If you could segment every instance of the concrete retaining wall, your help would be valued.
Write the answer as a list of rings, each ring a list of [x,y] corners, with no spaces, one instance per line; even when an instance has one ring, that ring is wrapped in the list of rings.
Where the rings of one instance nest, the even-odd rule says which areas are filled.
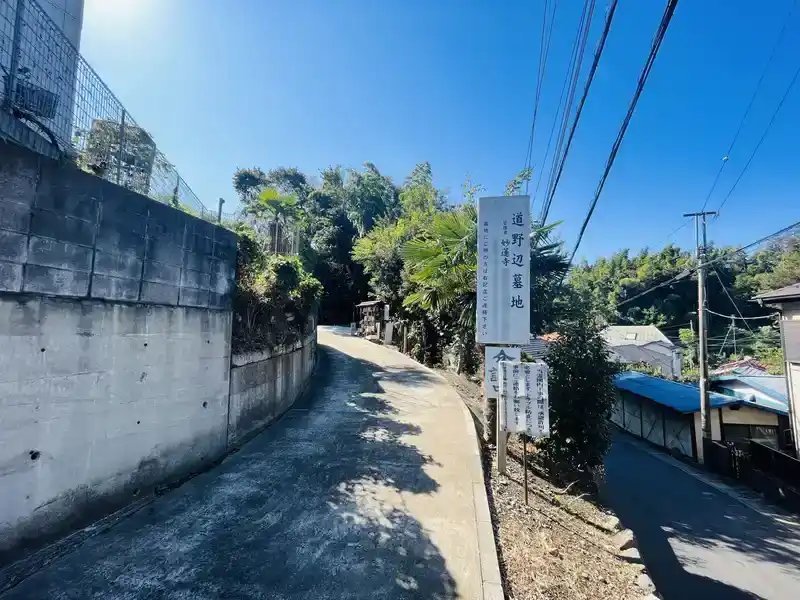
[[[201,467],[225,453],[228,403],[231,312],[203,309],[122,304],[102,301],[6,295],[0,297],[0,505],[0,551],[70,529],[73,524],[97,518],[110,507],[124,503],[136,493]]]
[[[316,355],[316,331],[304,340],[288,347],[279,347],[271,351],[232,356],[229,422],[229,444],[234,445],[246,440],[281,415],[291,407],[306,387],[314,366]]]
[[[236,236],[232,232],[78,170],[11,144],[0,144],[0,291],[230,310],[235,276]]]
[[[10,144],[0,144],[0,564],[18,558],[21,545],[35,545],[96,519],[162,483],[171,482],[207,466],[290,407],[308,381],[317,347],[315,334],[303,344],[255,357],[237,359],[231,393],[231,327],[237,239],[233,233],[63,164]]]

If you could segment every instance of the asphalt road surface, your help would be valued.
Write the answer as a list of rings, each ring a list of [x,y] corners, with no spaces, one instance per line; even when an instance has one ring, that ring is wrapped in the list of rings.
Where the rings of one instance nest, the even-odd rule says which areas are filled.
[[[794,518],[785,515],[766,505],[746,505],[677,467],[670,457],[655,456],[638,442],[620,433],[616,438],[606,462],[607,478],[607,500],[625,526],[633,530],[648,572],[665,600],[800,600],[800,526]]]

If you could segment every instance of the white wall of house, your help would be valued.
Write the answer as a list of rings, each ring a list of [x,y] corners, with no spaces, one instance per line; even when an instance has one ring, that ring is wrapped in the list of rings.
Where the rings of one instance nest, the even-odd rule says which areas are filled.
[[[747,406],[742,406],[737,409],[732,409],[728,407],[721,408],[722,416],[722,420],[724,424],[734,424],[778,427],[778,417],[775,413]],[[720,408],[715,410],[719,412]]]
[[[791,425],[793,433],[795,449],[800,451],[800,362],[787,362],[785,364],[787,383],[787,387],[789,394],[789,400]],[[800,320],[800,302],[794,302],[782,305],[781,309],[782,313],[782,319],[794,321]]]
[[[741,397],[753,397],[756,401],[761,400],[775,402],[776,399],[740,381],[735,381],[731,380],[729,381],[719,382],[720,387],[736,392]]]
[[[796,302],[783,305],[782,310],[783,318],[789,320],[800,320],[800,302]]]

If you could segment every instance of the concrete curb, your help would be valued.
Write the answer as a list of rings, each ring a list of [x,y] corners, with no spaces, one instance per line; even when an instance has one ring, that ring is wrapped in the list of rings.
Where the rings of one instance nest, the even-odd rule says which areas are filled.
[[[469,452],[469,468],[471,476],[473,491],[473,500],[476,519],[476,528],[479,546],[481,574],[484,600],[504,600],[504,593],[491,517],[480,452],[480,442],[469,409],[461,401],[462,412],[464,416],[467,433],[473,440],[472,447]]]
[[[391,349],[411,360],[424,370],[444,383],[459,397],[459,403],[464,417],[467,434],[473,442],[468,450],[469,469],[473,492],[473,501],[476,520],[475,524],[479,550],[483,600],[504,600],[505,596],[500,570],[495,537],[491,517],[480,450],[481,446],[471,413],[459,394],[445,378],[431,369],[396,349],[386,346]]]
[[[480,451],[481,446],[471,413],[462,399],[460,403],[468,434],[474,441],[469,452],[469,468],[472,480],[474,509],[476,517],[476,528],[479,545],[483,600],[504,600],[505,596],[500,571],[496,543],[491,518]],[[630,530],[625,529],[615,515],[603,528],[611,535],[615,534],[620,543],[619,555],[621,559],[641,566],[641,573],[637,576],[636,584],[643,593],[642,600],[660,600],[657,590],[641,559],[635,537]],[[393,347],[385,347],[395,351],[414,362],[427,372],[453,388],[444,377]],[[624,552],[632,550],[638,559],[632,560],[633,556],[624,556]]]

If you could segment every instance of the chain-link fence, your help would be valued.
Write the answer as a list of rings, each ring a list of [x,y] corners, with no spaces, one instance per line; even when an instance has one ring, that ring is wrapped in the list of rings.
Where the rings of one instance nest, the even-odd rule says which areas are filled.
[[[217,211],[206,208],[168,159],[158,148],[151,135],[139,125],[78,51],[65,33],[34,0],[0,0],[0,67],[3,79],[0,100],[1,108],[59,148],[61,155],[73,160],[82,169],[139,193],[212,221],[218,218]],[[234,220],[234,214],[222,214],[223,220]]]

